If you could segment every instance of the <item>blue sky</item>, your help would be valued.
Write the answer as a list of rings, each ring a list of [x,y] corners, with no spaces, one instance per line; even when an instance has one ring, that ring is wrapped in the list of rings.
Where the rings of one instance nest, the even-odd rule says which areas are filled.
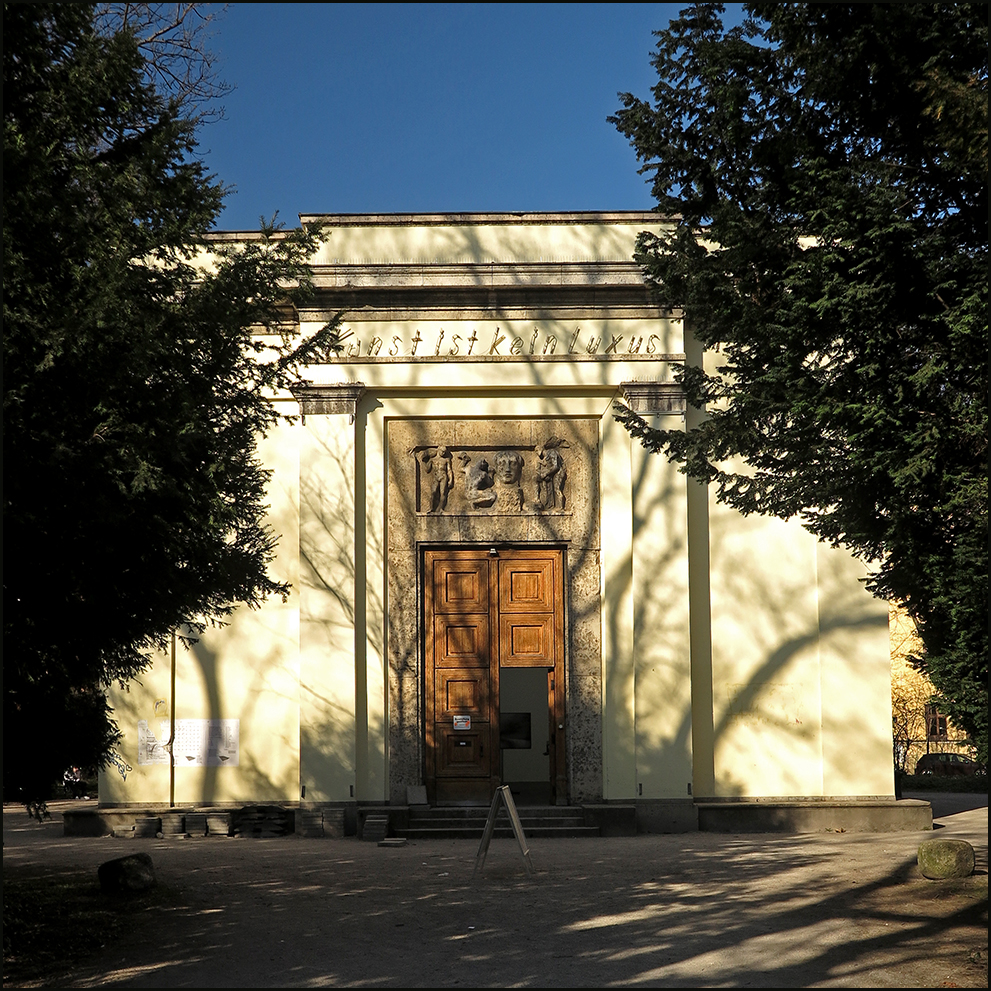
[[[298,213],[644,209],[654,206],[631,147],[605,118],[619,108],[618,91],[646,97],[657,78],[650,63],[654,32],[676,15],[682,4],[236,4],[219,18],[211,45],[220,57],[222,77],[236,89],[223,100],[227,117],[201,129],[201,151],[211,171],[233,189],[217,226],[224,230],[255,229],[262,214],[294,225]]]

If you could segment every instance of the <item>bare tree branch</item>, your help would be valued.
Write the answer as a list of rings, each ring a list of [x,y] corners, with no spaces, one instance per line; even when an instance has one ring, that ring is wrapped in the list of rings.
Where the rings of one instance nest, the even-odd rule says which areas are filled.
[[[210,47],[217,21],[227,8],[227,4],[193,3],[104,3],[97,6],[95,22],[100,32],[109,36],[123,30],[134,36],[146,61],[148,75],[159,92],[173,98],[194,118],[200,121],[222,119],[225,109],[216,102],[234,88],[220,78],[217,54]]]

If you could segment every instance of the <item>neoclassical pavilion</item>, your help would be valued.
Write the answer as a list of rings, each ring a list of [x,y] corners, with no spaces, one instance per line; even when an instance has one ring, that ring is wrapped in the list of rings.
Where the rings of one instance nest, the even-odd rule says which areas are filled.
[[[893,796],[887,607],[863,591],[863,566],[790,522],[737,515],[658,456],[647,455],[613,418],[617,403],[676,430],[704,414],[686,407],[673,375],[679,364],[706,360],[686,331],[683,315],[655,306],[632,259],[636,235],[661,223],[656,215],[639,213],[303,216],[326,235],[312,262],[317,298],[298,318],[304,332],[344,310],[345,350],[307,369],[305,386],[276,401],[297,420],[279,427],[260,448],[271,470],[271,523],[281,536],[275,569],[294,586],[290,600],[238,612],[225,629],[208,631],[192,649],[161,657],[128,691],[111,697],[125,739],[100,784],[104,806],[276,803],[329,808],[381,805],[399,809],[424,789],[431,804],[488,804],[496,785],[508,782],[521,802],[634,809],[641,830],[684,829],[711,822],[756,822],[771,807],[795,828],[899,822]]]

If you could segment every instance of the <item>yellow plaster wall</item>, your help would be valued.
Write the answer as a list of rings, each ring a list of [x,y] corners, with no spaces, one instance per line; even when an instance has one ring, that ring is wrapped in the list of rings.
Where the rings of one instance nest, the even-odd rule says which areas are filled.
[[[636,677],[634,647],[633,532],[632,490],[630,486],[632,442],[628,433],[611,416],[604,416],[600,422],[601,605],[603,776],[603,798],[614,801],[632,799],[636,793]]]
[[[364,550],[361,588],[365,595],[359,597],[361,616],[356,647],[357,704],[356,719],[356,798],[366,801],[386,801],[388,797],[388,684],[387,656],[388,632],[388,600],[386,556],[386,503],[387,471],[385,429],[385,409],[379,400],[368,397],[359,405],[355,428],[363,438],[363,448],[356,456],[359,496],[356,517],[356,545]]]
[[[890,763],[890,719],[885,604],[873,599],[858,580],[865,570],[845,552],[822,545],[796,522],[745,516],[718,504],[709,495],[712,656],[714,795],[723,797],[892,795],[893,785]]]
[[[632,258],[638,233],[648,227],[656,231],[661,227],[642,222],[595,224],[518,224],[511,218],[504,224],[483,224],[459,223],[432,225],[384,226],[348,226],[346,222],[323,228],[325,240],[314,257],[314,265],[325,265],[337,263],[368,264],[384,263],[473,264],[504,261],[525,262],[558,261],[628,261]]]
[[[631,487],[633,494],[633,609],[636,676],[636,759],[637,797],[648,799],[689,798],[692,779],[692,703],[689,630],[687,479],[665,458],[649,454],[637,443],[633,449]],[[655,426],[669,430],[682,422],[680,416],[654,416]]]
[[[595,415],[600,418],[601,595],[603,796],[608,799],[686,798],[692,780],[696,796],[891,795],[891,719],[885,609],[862,590],[857,562],[820,544],[796,523],[738,515],[681,475],[662,457],[646,455],[612,419],[611,404],[622,381],[671,378],[669,364],[651,361],[575,361],[565,358],[571,337],[656,334],[658,352],[677,353],[686,347],[680,320],[603,319],[592,321],[353,321],[354,340],[380,336],[394,358],[370,362],[337,361],[307,370],[314,384],[363,380],[370,388],[352,424],[346,414],[310,416],[305,425],[281,426],[262,446],[262,456],[273,470],[272,518],[281,537],[274,573],[294,584],[288,603],[268,602],[260,611],[239,610],[226,630],[208,631],[194,649],[177,654],[177,718],[240,718],[240,762],[237,768],[176,768],[176,802],[296,801],[305,785],[307,801],[382,801],[388,799],[388,595],[386,559],[387,424],[390,417],[546,417]],[[593,226],[540,225],[332,226],[314,264],[628,261],[642,222]],[[112,767],[101,778],[101,802],[166,803],[169,784],[168,765],[137,765],[137,720],[161,723],[170,705],[168,657],[161,657],[126,693],[111,693],[121,727],[120,772]],[[478,334],[477,356],[506,335],[494,361],[403,362],[418,333],[420,354],[431,354],[442,329],[445,342]],[[531,333],[558,338],[555,361],[526,363],[509,358],[513,337],[529,342]]]
[[[823,789],[825,795],[893,796],[894,790],[891,730],[892,718],[887,603],[873,597],[864,589],[865,566],[846,551],[816,544],[820,610],[820,661],[822,674],[823,722]]]
[[[208,629],[191,648],[177,647],[174,708],[176,719],[239,719],[239,759],[237,767],[176,766],[175,773],[175,803],[184,804],[295,800],[298,796],[299,739],[298,508],[298,454],[292,427],[280,426],[259,445],[262,459],[276,471],[269,485],[272,524],[280,537],[272,574],[293,583],[293,591],[286,603],[276,597],[257,610],[240,608],[223,629]],[[114,686],[109,699],[124,737],[117,749],[119,760],[100,775],[100,801],[105,804],[169,804],[169,764],[141,765],[138,758],[138,720],[147,720],[154,734],[167,733],[172,700],[170,685],[170,656],[155,654],[150,667],[123,691]]]
[[[356,581],[365,556],[355,546],[354,518],[356,486],[354,428],[346,415],[310,416],[298,430],[301,435],[300,506],[300,780],[306,802],[348,801],[354,798],[355,770],[355,617],[360,608],[356,596]]]
[[[796,521],[743,515],[717,502],[712,491],[690,484],[693,688],[695,797],[826,796],[892,796],[891,723],[886,605],[868,594],[862,585],[867,571],[845,551],[821,544]],[[722,356],[714,350],[704,354],[689,332],[685,344],[687,362],[714,371]],[[688,410],[689,427],[700,423],[706,414]],[[746,472],[746,466],[734,463],[730,469]]]
[[[817,646],[818,616],[815,589],[815,540],[803,530],[785,522],[753,516],[745,517],[716,503],[710,493],[710,592],[712,635],[712,672],[715,793],[719,796],[822,794],[820,722],[820,681]]]

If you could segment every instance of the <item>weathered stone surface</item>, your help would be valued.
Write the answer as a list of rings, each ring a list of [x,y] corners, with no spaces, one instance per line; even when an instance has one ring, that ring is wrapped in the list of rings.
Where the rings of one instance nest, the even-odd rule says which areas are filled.
[[[339,808],[323,809],[323,836],[331,838],[340,839],[345,836],[345,809]]]
[[[217,835],[226,836],[231,835],[231,814],[226,812],[215,812],[206,814],[206,831],[207,835]],[[192,830],[188,825],[187,819],[187,826],[192,834]]]
[[[385,839],[387,835],[389,826],[389,819],[388,814],[370,814],[365,818],[361,832],[361,839],[367,841],[379,843]]]
[[[568,748],[570,771],[570,800],[572,804],[591,801],[601,801],[603,789],[602,776],[602,730],[601,705],[602,683],[598,673],[588,677],[576,676],[572,671],[568,684],[569,718]]]
[[[157,837],[161,830],[161,819],[158,817],[143,817],[135,820],[133,836],[137,838],[150,838]]]
[[[598,546],[600,539],[598,463],[599,421],[594,417],[559,419],[393,419],[388,424],[387,560],[389,591],[389,797],[392,804],[404,804],[407,786],[422,785],[423,753],[421,596],[418,547],[430,543],[488,545],[568,544],[565,585],[567,601],[568,712],[570,800],[601,799],[601,650]],[[495,462],[501,451],[516,451],[522,460],[521,478],[524,506],[499,513],[499,503],[484,509],[469,508],[465,501],[464,475],[456,473],[455,483],[444,509],[431,493],[424,502],[418,457],[427,449],[436,457],[441,444],[454,460],[463,452]],[[540,448],[554,438],[567,470],[564,509],[541,510],[536,504],[535,474]]]
[[[186,831],[185,826],[185,818],[184,814],[175,812],[161,816],[161,834],[165,836],[170,836],[185,835]]]
[[[934,838],[921,842],[918,852],[918,862],[921,873],[928,879],[943,879],[968,877],[973,873],[975,865],[975,856],[973,847],[964,840]]]
[[[98,869],[98,875],[101,888],[105,893],[136,893],[145,891],[155,886],[156,880],[152,858],[146,853],[142,852],[104,862]]]
[[[186,832],[191,836],[205,836],[207,833],[208,822],[206,813],[186,813],[184,817],[184,823]]]
[[[292,812],[280,806],[268,805],[253,805],[244,807],[232,813],[234,833],[243,837],[265,838],[278,837],[292,834],[294,830],[294,818]]]
[[[297,809],[295,820],[295,834],[307,838],[320,838],[324,836],[323,809]]]

